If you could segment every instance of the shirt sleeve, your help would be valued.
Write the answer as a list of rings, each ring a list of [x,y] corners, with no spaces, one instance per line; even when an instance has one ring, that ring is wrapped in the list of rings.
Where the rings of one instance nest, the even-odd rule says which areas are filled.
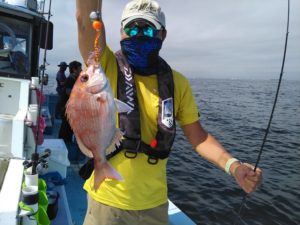
[[[117,78],[118,70],[117,61],[113,51],[107,46],[106,46],[100,59],[100,63],[106,75],[110,82],[114,96],[117,96]]]
[[[112,50],[107,46],[106,46],[100,59],[100,63],[103,69],[107,76],[110,76],[108,75],[112,74],[110,70],[111,70],[117,67],[117,64],[115,56]]]
[[[200,115],[197,104],[194,97],[189,81],[182,75],[175,71],[173,71],[174,76],[175,90],[175,115],[176,119],[180,126],[184,126],[185,125],[190,124],[199,120]]]

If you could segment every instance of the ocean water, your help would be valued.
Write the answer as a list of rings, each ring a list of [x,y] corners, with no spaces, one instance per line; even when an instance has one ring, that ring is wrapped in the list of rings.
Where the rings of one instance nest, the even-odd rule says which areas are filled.
[[[263,184],[259,189],[248,197],[242,211],[240,219],[237,212],[241,204],[244,193],[235,183],[234,179],[203,159],[193,151],[190,145],[186,141],[181,130],[178,130],[177,137],[173,147],[173,151],[168,163],[168,182],[170,199],[198,224],[231,225],[235,224],[262,225],[293,225],[300,224],[300,81],[289,81],[283,80],[270,131],[262,155],[259,166],[263,171]],[[255,164],[267,126],[274,99],[278,81],[274,80],[263,81],[233,80],[196,79],[191,81],[192,86],[201,114],[202,125],[220,141],[230,153],[242,161]]]
[[[190,145],[186,140],[180,128],[177,131],[177,135],[168,164],[168,177],[169,197],[175,204],[199,225],[205,224],[222,225],[246,224],[251,225],[293,225],[300,224],[300,81],[289,81],[283,80],[269,135],[263,151],[259,166],[263,171],[264,180],[262,186],[254,193],[248,196],[240,216],[237,212],[242,202],[244,193],[236,184],[233,178],[203,159],[193,151]],[[243,162],[255,163],[265,132],[271,111],[277,86],[277,80],[260,81],[244,80],[198,79],[190,80],[201,115],[202,125],[220,141],[228,151]],[[50,76],[49,85],[44,87],[45,93],[55,93],[55,79]],[[78,221],[83,221],[84,212],[79,216]]]

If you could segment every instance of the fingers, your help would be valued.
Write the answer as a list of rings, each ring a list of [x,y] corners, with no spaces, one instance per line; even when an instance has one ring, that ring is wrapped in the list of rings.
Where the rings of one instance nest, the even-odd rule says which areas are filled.
[[[243,189],[246,193],[250,193],[256,191],[260,185],[261,184],[261,180],[259,179],[253,179],[253,176],[252,179],[246,177],[244,181],[244,183],[242,187]]]
[[[252,165],[248,163],[243,163],[243,165],[250,169],[252,171],[254,171],[254,168],[256,168]]]
[[[253,186],[253,182],[245,181],[243,186],[242,187],[242,188],[245,192],[249,194],[250,193],[254,192],[257,188],[254,184]]]
[[[246,193],[250,193],[256,190],[261,185],[262,181],[262,172],[260,168],[256,168],[255,173],[254,170],[254,166],[247,163],[243,163],[238,169],[239,170],[236,174],[236,178],[237,182]]]

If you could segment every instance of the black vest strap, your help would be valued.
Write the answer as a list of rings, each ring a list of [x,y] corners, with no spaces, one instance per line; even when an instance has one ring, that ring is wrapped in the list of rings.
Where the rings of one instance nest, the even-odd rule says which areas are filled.
[[[121,51],[117,51],[116,56],[119,70],[118,73],[118,82],[117,89],[118,99],[130,105],[133,109],[130,113],[119,113],[119,127],[124,133],[125,138],[122,142],[121,146],[111,155],[107,156],[109,158],[116,154],[121,150],[126,149],[125,154],[127,158],[135,158],[138,152],[143,152],[149,156],[148,162],[153,164],[157,163],[157,159],[162,159],[167,158],[170,152],[175,136],[176,129],[174,111],[174,84],[172,71],[169,65],[161,58],[159,58],[158,74],[157,74],[159,98],[159,109],[157,121],[158,131],[155,137],[152,137],[157,140],[157,145],[152,147],[141,140],[140,115],[138,105],[137,94],[132,71]]]

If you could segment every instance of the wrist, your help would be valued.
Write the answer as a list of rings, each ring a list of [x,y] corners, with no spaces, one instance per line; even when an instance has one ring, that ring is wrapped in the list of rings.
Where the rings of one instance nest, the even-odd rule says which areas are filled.
[[[230,175],[234,175],[235,173],[235,171],[237,168],[238,167],[242,164],[238,159],[234,158],[229,158],[231,159],[228,159],[225,165],[225,169],[224,169],[226,173]]]

